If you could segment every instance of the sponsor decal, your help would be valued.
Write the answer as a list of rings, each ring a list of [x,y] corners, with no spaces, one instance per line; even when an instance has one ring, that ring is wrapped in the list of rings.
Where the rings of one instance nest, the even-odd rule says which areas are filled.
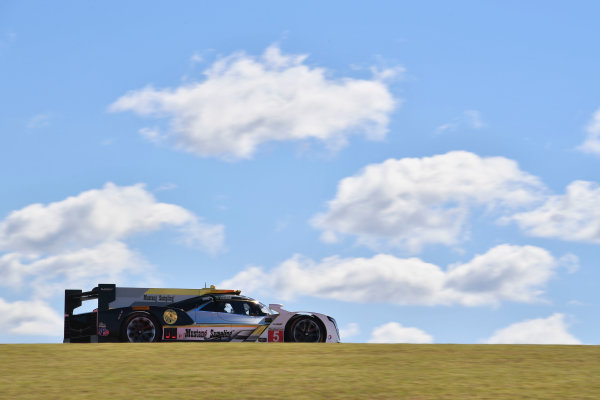
[[[178,338],[185,340],[193,340],[216,341],[228,341],[232,338],[233,332],[232,330],[224,329],[223,330],[204,328],[180,328]]]
[[[198,330],[186,328],[185,331],[184,338],[206,338],[208,331],[206,330]]]
[[[167,309],[163,314],[163,318],[166,323],[170,325],[175,323],[176,322],[178,317],[176,311],[172,309]]]
[[[174,296],[170,295],[154,295],[144,294],[143,299],[145,300],[143,301],[163,302],[170,303],[174,302]]]
[[[99,322],[98,325],[98,335],[101,336],[107,336],[109,335],[109,331],[107,328],[105,323],[101,322]]]
[[[219,331],[215,331],[211,330],[210,333],[209,339],[223,340],[231,337],[233,332],[228,330]]]

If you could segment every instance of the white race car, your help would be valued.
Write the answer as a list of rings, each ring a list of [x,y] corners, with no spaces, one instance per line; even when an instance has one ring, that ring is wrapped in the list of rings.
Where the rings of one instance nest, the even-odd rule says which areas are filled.
[[[64,342],[145,342],[168,341],[239,342],[318,342],[339,343],[340,339],[336,321],[327,315],[313,312],[291,312],[284,310],[281,304],[271,304],[267,307],[256,300],[242,295],[239,290],[222,290],[214,287],[199,289],[177,289],[117,287],[113,284],[100,284],[88,293],[81,290],[65,290],[65,311]],[[79,314],[72,313],[83,301],[98,299],[98,308],[92,312]]]

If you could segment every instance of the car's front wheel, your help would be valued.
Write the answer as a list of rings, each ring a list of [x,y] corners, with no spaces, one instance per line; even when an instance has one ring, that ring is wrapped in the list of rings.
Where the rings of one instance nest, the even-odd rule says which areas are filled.
[[[123,326],[122,337],[124,341],[135,342],[156,342],[160,340],[161,336],[161,331],[160,326],[153,317],[147,314],[140,313],[136,313],[127,318]]]
[[[318,321],[314,318],[309,316],[302,316],[292,321],[288,328],[287,337],[287,341],[296,342],[315,343],[324,341],[325,333]]]

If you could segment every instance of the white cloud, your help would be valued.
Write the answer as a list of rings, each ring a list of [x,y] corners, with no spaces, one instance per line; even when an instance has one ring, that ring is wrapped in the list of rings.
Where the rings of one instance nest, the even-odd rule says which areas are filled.
[[[443,124],[436,128],[435,132],[438,134],[455,131],[460,128],[466,128],[476,130],[483,129],[486,125],[480,112],[476,110],[465,110],[460,117],[455,118],[450,122]]]
[[[496,305],[503,301],[522,302],[527,303],[541,301],[544,287],[553,275],[558,265],[557,260],[546,250],[532,246],[513,246],[504,244],[494,247],[486,253],[475,257],[467,263],[450,265],[446,270],[416,258],[400,258],[390,255],[379,254],[371,258],[341,258],[336,256],[327,258],[318,263],[297,255],[285,261],[275,269],[267,271],[257,266],[249,266],[230,279],[222,282],[221,286],[241,289],[245,291],[266,291],[287,299],[303,295],[346,301],[369,303],[387,302],[402,305],[451,305],[458,304],[468,306]]]
[[[598,155],[600,155],[600,109],[598,109],[593,115],[591,120],[588,124],[586,128],[587,136],[585,142],[578,147],[578,149],[583,152]]]
[[[40,254],[45,253],[53,253],[93,246],[100,243],[120,240],[137,233],[154,231],[167,227],[178,227],[185,235],[185,240],[191,245],[203,248],[211,252],[219,251],[222,246],[224,231],[223,226],[205,224],[191,212],[177,205],[157,202],[153,195],[144,189],[143,185],[120,187],[108,182],[102,189],[83,192],[76,196],[46,205],[34,204],[13,212],[0,222],[0,251]]]
[[[205,224],[198,220],[193,220],[181,227],[181,242],[192,248],[197,247],[203,248],[210,253],[215,254],[224,249],[225,234],[223,225],[217,225]]]
[[[562,255],[558,261],[560,266],[564,268],[565,268],[568,273],[572,274],[578,271],[580,266],[579,263],[579,257],[571,253],[566,253],[568,254]]]
[[[167,139],[166,135],[162,134],[160,131],[160,129],[155,127],[151,128],[145,127],[146,128],[142,128],[137,132],[147,140],[151,142],[158,143],[162,142],[163,141]]]
[[[148,281],[147,277],[155,274],[154,268],[145,261],[143,257],[127,248],[125,244],[118,242],[106,242],[93,247],[55,254],[44,257],[29,256],[18,253],[8,253],[0,256],[0,275],[6,278],[0,281],[0,285],[14,289],[19,289],[25,286],[32,290],[34,298],[47,298],[60,293],[66,288],[83,288],[96,286],[100,282],[118,282],[122,285],[128,281]]]
[[[533,302],[538,301],[543,293],[543,286],[551,279],[559,263],[547,250],[533,246],[522,246],[500,245],[493,248],[483,255],[477,255],[466,264],[456,264],[449,267],[446,276],[446,287],[458,293],[461,303],[468,305],[494,304],[504,300],[519,302]]]
[[[565,315],[556,313],[547,318],[532,319],[516,323],[495,332],[493,336],[482,342],[492,344],[582,344],[578,339],[568,332],[568,325],[564,322]]]
[[[79,288],[92,287],[101,282],[118,282],[122,284],[156,283],[156,271],[140,254],[128,248],[124,241],[133,235],[171,227],[178,229],[184,244],[214,252],[223,247],[224,226],[205,224],[191,212],[177,205],[159,202],[141,185],[120,187],[108,182],[102,189],[85,191],[76,196],[48,204],[34,204],[12,212],[0,223],[0,285],[19,293],[25,290],[36,298],[49,298],[61,292],[67,287]]]
[[[47,336],[62,336],[63,332],[63,317],[44,302],[38,300],[34,301],[24,301],[8,302],[0,298],[0,331],[16,334]]]
[[[420,329],[412,327],[405,327],[396,322],[390,322],[378,327],[373,330],[371,338],[367,341],[370,343],[433,343],[433,336],[432,336]]]
[[[322,240],[331,242],[339,239],[340,235],[355,235],[359,243],[378,249],[383,245],[407,248],[412,251],[419,251],[424,244],[435,243],[450,245],[457,243],[467,235],[464,228],[471,207],[478,206],[493,210],[521,206],[538,200],[543,187],[537,178],[520,170],[515,161],[501,157],[482,157],[466,151],[453,151],[445,154],[422,158],[390,159],[382,163],[369,165],[355,175],[344,179],[339,184],[335,198],[328,203],[328,211],[315,216],[311,222],[316,228],[323,230]]]
[[[170,182],[168,182],[161,185],[154,190],[156,192],[165,191],[169,191],[174,190],[178,188],[178,185],[174,183]]]
[[[375,67],[371,67],[370,70],[376,80],[381,81],[391,81],[403,76],[406,70],[400,66],[393,67],[385,67],[381,68]]]
[[[192,64],[199,64],[205,61],[203,57],[200,53],[196,52],[192,55],[192,56],[190,60]]]
[[[358,324],[356,323],[349,323],[348,325],[342,328],[340,328],[340,336],[342,341],[347,341],[347,339],[355,336],[359,334],[360,332],[360,328]]]
[[[270,46],[259,58],[238,53],[217,61],[205,71],[205,80],[174,88],[156,89],[149,87],[127,93],[112,104],[108,109],[114,112],[131,111],[146,116],[171,119],[168,134],[178,147],[201,156],[234,159],[250,158],[260,144],[270,141],[291,141],[311,139],[324,142],[328,147],[335,149],[344,145],[350,133],[364,133],[368,139],[379,140],[385,137],[389,116],[396,103],[382,79],[362,80],[349,78],[331,79],[326,70],[305,64],[306,55],[285,55],[275,46]],[[146,130],[141,133],[153,140],[158,137],[155,130]],[[382,77],[389,78],[391,70],[382,71]]]
[[[584,181],[575,181],[568,186],[564,195],[551,196],[539,207],[531,211],[519,213],[502,219],[503,222],[515,221],[528,235],[550,238],[559,238],[564,240],[596,243],[600,243],[600,193],[600,187],[595,183]]]
[[[473,129],[480,129],[486,126],[486,125],[483,120],[483,118],[480,112],[476,110],[466,110],[463,114],[465,118],[465,120],[468,126]]]

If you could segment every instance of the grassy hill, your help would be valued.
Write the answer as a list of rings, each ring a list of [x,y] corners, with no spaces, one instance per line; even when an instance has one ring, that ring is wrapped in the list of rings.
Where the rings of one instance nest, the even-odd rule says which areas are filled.
[[[600,346],[460,345],[291,344],[227,343],[159,343],[155,344],[72,344],[0,345],[0,399],[287,399],[581,399],[600,399]]]

